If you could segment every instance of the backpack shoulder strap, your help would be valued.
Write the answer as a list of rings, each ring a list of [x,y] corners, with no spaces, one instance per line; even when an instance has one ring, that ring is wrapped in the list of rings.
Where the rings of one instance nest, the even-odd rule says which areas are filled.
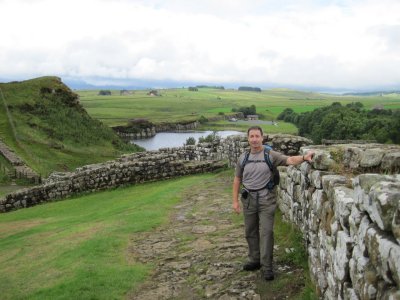
[[[250,151],[246,151],[245,154],[244,158],[241,164],[241,172],[243,175],[244,168],[248,160],[250,153]]]

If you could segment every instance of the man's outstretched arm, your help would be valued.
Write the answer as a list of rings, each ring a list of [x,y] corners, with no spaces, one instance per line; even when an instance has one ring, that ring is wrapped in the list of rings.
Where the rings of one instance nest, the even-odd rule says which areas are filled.
[[[241,210],[239,200],[239,192],[241,181],[240,177],[235,176],[233,183],[233,190],[232,195],[233,201],[232,206],[234,210],[237,214],[239,214]]]

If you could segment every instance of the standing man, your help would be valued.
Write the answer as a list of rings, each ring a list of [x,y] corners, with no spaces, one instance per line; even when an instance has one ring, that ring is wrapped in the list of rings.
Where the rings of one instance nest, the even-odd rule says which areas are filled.
[[[267,186],[272,178],[272,172],[265,160],[263,140],[263,131],[258,125],[248,128],[247,135],[251,151],[246,161],[246,152],[240,156],[236,166],[235,176],[233,184],[233,208],[235,212],[239,214],[241,210],[238,198],[239,191],[241,183],[243,183],[242,198],[245,228],[245,235],[248,245],[249,250],[248,255],[249,261],[243,266],[243,270],[248,271],[257,270],[261,268],[262,275],[265,280],[274,280],[273,263],[273,251],[274,239],[273,235],[274,215],[276,207],[276,198],[274,189],[269,189]],[[287,156],[275,151],[270,150],[268,154],[273,166],[297,165],[305,161],[311,161],[314,153],[313,150],[303,156]]]

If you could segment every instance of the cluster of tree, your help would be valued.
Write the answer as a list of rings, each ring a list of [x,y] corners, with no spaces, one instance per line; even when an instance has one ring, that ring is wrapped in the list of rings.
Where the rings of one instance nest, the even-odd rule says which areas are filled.
[[[188,90],[191,91],[198,91],[198,88],[196,87],[188,87]]]
[[[220,140],[221,138],[217,133],[217,132],[213,131],[215,132],[213,132],[205,137],[200,137],[199,139],[199,143],[211,143],[215,141]],[[196,139],[193,137],[189,137],[186,141],[185,145],[195,145],[196,143]]]
[[[238,90],[241,91],[248,91],[261,92],[261,88],[257,87],[253,87],[243,86],[241,87],[239,87]]]
[[[200,85],[195,86],[198,88],[205,88],[216,89],[220,89],[224,90],[225,89],[224,86],[216,86]]]
[[[332,139],[371,140],[375,140],[381,143],[393,143],[400,144],[400,110],[389,110],[379,109],[367,110],[363,108],[363,104],[359,102],[348,104],[344,106],[337,102],[331,104],[332,105],[316,109],[311,112],[307,112],[299,114],[294,112],[291,108],[287,108],[279,115],[277,119],[293,123],[299,128],[299,134],[310,138],[316,143],[320,143],[322,139]]]
[[[204,124],[208,122],[209,121],[205,116],[201,115],[199,119],[199,122],[202,124]]]
[[[98,94],[98,95],[102,95],[109,96],[111,95],[111,91],[109,90],[100,90]]]
[[[242,112],[245,117],[247,117],[247,115],[255,115],[256,113],[256,109],[255,105],[251,105],[250,107],[244,107],[236,108],[232,108],[232,112]]]

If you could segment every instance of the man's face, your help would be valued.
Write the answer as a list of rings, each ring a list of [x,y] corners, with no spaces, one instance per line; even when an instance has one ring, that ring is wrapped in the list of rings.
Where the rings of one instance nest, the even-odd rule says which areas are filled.
[[[248,134],[248,141],[250,145],[251,148],[258,148],[262,147],[263,137],[260,131],[256,129],[252,130],[250,130]]]

